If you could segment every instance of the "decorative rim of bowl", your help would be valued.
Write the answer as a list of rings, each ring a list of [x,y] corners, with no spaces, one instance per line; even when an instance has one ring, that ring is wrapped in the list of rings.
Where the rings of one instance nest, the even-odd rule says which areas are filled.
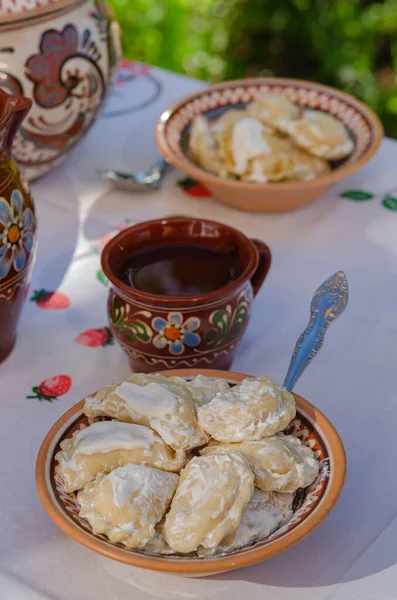
[[[304,80],[276,77],[262,78],[261,77],[227,81],[205,87],[184,97],[167,108],[161,115],[156,126],[155,136],[157,145],[160,151],[170,163],[195,179],[217,185],[221,184],[233,188],[252,190],[289,191],[299,188],[300,190],[334,183],[358,170],[368,162],[378,150],[384,134],[383,127],[377,115],[366,105],[349,94],[332,87]],[[315,101],[316,94],[324,104],[328,98],[332,110],[324,111],[337,117],[342,105],[350,109],[349,115],[366,122],[369,139],[367,145],[357,160],[351,160],[357,150],[341,165],[329,174],[307,181],[302,181],[258,183],[239,181],[214,175],[195,165],[187,156],[181,145],[181,138],[192,117],[223,106],[231,106],[244,102],[248,102],[258,95],[263,87],[275,89],[292,100],[297,95],[306,95],[307,107],[320,109]],[[182,119],[180,115],[182,111],[187,122],[182,124],[182,131],[170,133],[170,127],[177,118]],[[208,105],[207,110],[201,110],[203,99],[207,99]],[[177,151],[172,146],[178,147]]]
[[[274,556],[296,544],[313,531],[328,515],[337,501],[342,490],[346,471],[346,459],[343,444],[334,427],[320,411],[300,396],[295,394],[298,412],[313,428],[326,451],[329,458],[324,490],[316,495],[316,488],[313,492],[313,501],[317,501],[313,510],[310,506],[307,515],[291,529],[284,532],[280,529],[266,539],[222,557],[192,558],[148,555],[113,544],[93,532],[89,533],[89,525],[86,531],[69,516],[63,504],[54,492],[56,485],[53,474],[55,451],[65,432],[71,433],[71,423],[77,424],[77,417],[81,417],[84,400],[79,402],[71,408],[55,423],[46,436],[40,448],[36,462],[36,484],[41,501],[52,520],[67,534],[78,542],[94,551],[107,557],[123,563],[152,570],[180,573],[208,574],[235,569],[256,563]],[[188,379],[200,374],[213,378],[221,378],[235,384],[248,376],[239,373],[206,369],[177,369],[160,373],[168,376],[177,375]]]
[[[101,267],[106,276],[123,296],[124,295],[126,300],[131,297],[137,300],[150,302],[157,306],[172,304],[179,304],[183,305],[187,302],[196,301],[209,301],[216,300],[220,298],[224,301],[240,287],[250,280],[258,265],[259,259],[258,251],[250,239],[242,232],[228,224],[198,217],[165,217],[167,218],[154,219],[133,225],[122,230],[108,241],[102,251],[101,256]],[[175,296],[171,295],[161,296],[130,287],[115,275],[109,265],[109,256],[113,248],[128,235],[131,230],[138,231],[145,229],[149,224],[156,225],[179,222],[194,222],[223,227],[223,228],[232,232],[249,247],[250,255],[247,265],[239,276],[226,285],[210,292],[192,295],[180,296]]]

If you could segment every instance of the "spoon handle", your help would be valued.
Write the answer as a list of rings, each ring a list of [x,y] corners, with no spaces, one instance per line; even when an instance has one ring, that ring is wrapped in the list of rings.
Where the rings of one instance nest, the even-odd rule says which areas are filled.
[[[306,328],[300,336],[296,343],[284,384],[288,391],[291,391],[299,377],[310,362],[311,362],[323,345],[325,333],[328,327],[344,310],[348,301],[348,286],[347,279],[343,271],[338,271],[324,282],[316,291],[312,299],[310,307],[310,319]]]

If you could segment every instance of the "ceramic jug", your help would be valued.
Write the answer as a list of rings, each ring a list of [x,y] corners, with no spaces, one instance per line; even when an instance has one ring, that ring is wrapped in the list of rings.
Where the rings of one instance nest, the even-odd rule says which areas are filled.
[[[0,362],[4,360],[10,353],[16,341],[16,329],[23,304],[27,294],[35,253],[35,241],[36,219],[33,201],[26,183],[11,156],[11,147],[16,133],[31,107],[31,100],[21,96],[12,96],[0,91]]]

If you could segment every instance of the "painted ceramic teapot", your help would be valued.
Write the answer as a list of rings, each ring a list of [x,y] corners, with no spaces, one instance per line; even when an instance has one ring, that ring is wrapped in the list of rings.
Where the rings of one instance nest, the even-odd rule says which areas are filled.
[[[0,88],[11,94],[29,96],[33,102],[31,113],[15,137],[13,148],[13,155],[28,179],[33,180],[61,162],[69,150],[82,138],[94,121],[103,102],[119,61],[121,53],[119,27],[106,3],[101,0],[0,0]]]
[[[17,325],[22,307],[27,294],[35,253],[35,241],[36,221],[34,205],[25,181],[19,172],[15,163],[10,154],[10,150],[16,134],[23,120],[31,108],[31,99],[12,96],[0,91],[0,362],[6,358],[11,351],[15,343]]]

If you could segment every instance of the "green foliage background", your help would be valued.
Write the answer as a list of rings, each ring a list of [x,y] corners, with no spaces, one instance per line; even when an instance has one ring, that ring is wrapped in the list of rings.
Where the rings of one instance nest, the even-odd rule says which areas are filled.
[[[110,0],[118,17],[123,31],[125,56],[209,81],[216,81],[253,75],[275,75],[311,79],[341,88],[361,99],[373,108],[382,119],[387,135],[397,138],[397,0]]]

